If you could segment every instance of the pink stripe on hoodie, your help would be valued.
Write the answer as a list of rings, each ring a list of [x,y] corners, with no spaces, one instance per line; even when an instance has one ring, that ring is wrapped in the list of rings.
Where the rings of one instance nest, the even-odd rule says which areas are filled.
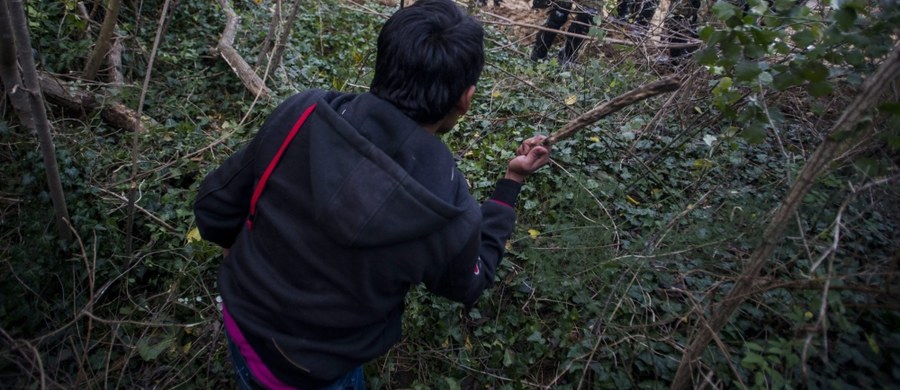
[[[276,377],[262,361],[250,345],[235,323],[223,304],[222,312],[226,331],[229,336],[238,348],[241,354],[244,358],[254,378],[258,381],[265,387],[269,389],[286,390],[293,390],[294,388],[285,384]]]

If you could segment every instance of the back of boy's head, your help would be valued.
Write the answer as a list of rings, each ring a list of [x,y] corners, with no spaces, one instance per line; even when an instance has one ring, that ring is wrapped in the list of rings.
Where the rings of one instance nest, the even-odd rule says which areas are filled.
[[[419,0],[411,6],[401,9],[391,16],[382,28],[378,38],[375,72],[370,88],[371,93],[392,103],[408,116],[419,123],[426,124],[436,123],[449,113],[467,88],[476,84],[484,65],[483,29],[481,24],[450,0]]]

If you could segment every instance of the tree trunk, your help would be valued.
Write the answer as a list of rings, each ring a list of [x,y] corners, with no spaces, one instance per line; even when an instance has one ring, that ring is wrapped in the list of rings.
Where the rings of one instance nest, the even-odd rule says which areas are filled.
[[[101,30],[96,43],[92,52],[88,59],[83,73],[83,77],[88,80],[94,80],[111,46],[112,39],[117,23],[118,16],[121,5],[121,0],[109,0],[108,5]]]
[[[759,273],[782,239],[787,226],[804,198],[820,175],[825,172],[829,163],[834,160],[843,143],[839,134],[852,131],[900,74],[900,45],[897,45],[873,75],[866,80],[859,94],[846,109],[820,145],[807,162],[799,176],[773,217],[763,235],[762,243],[755,249],[747,263],[746,268],[722,302],[710,310],[711,316],[707,322],[708,326],[704,326],[705,318],[701,318],[697,334],[686,348],[671,386],[672,389],[687,389],[691,384],[691,377],[694,364],[713,338],[725,325],[733,313],[748,296]]]
[[[121,39],[114,39],[110,48],[108,59],[110,70],[109,81],[116,90],[120,89],[125,83],[124,77],[122,71],[122,53],[124,49]]]
[[[282,3],[281,0],[276,0],[274,6],[273,17],[272,17],[267,34],[260,48],[260,52],[258,56],[256,69],[258,73],[260,69],[266,69],[265,67],[268,62],[267,59],[269,58],[268,53],[269,52],[276,33],[278,31],[277,28],[280,24]]]
[[[217,49],[222,57],[234,71],[254,96],[258,96],[263,98],[267,98],[271,96],[271,91],[241,56],[232,46],[240,19],[233,10],[228,0],[220,0],[220,4],[227,17],[226,26],[217,44]]]
[[[19,73],[16,58],[16,46],[14,40],[14,35],[8,9],[5,3],[0,8],[0,42],[10,42],[11,44],[0,45],[0,81],[4,86],[5,91],[15,111],[25,127],[32,130],[34,129],[34,120],[31,114],[28,98]]]
[[[141,131],[142,127],[136,112],[118,101],[104,105],[91,93],[85,91],[73,90],[62,81],[46,73],[39,74],[42,92],[47,101],[68,110],[84,114],[99,112],[100,118],[110,126],[130,131]]]
[[[19,65],[29,101],[29,106],[33,120],[34,130],[37,132],[43,157],[50,195],[56,216],[56,222],[60,237],[70,241],[72,236],[68,225],[69,217],[58,169],[52,137],[35,65],[31,51],[31,45],[26,18],[21,0],[10,0],[7,4],[0,7],[0,12],[9,14],[8,19],[11,23],[14,38],[11,42],[19,54]]]
[[[284,50],[290,37],[293,27],[295,21],[301,5],[301,0],[295,0],[291,13],[287,20],[285,22],[281,34],[279,35],[275,45],[274,52],[269,62],[271,64],[267,67],[272,70],[277,69],[280,65]]]

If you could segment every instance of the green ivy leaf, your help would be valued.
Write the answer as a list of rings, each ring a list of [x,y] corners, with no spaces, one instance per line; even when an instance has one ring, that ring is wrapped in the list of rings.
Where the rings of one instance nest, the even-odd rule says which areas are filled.
[[[742,45],[732,42],[727,43],[729,44],[722,44],[722,56],[719,65],[726,67],[732,66],[739,61],[742,56],[743,49]]]
[[[791,51],[791,47],[784,42],[782,41],[778,41],[780,42],[776,42],[773,46],[773,52],[781,54],[786,55],[790,53]]]
[[[696,54],[695,60],[696,60],[698,64],[703,65],[711,66],[715,65],[718,59],[717,51],[715,47],[707,47]]]
[[[460,384],[453,378],[449,377],[444,377],[444,380],[447,386],[447,389],[452,390],[460,390],[461,388]]]
[[[850,7],[845,6],[834,13],[834,19],[838,28],[842,30],[846,31],[852,28],[857,18],[857,14],[856,10]]]
[[[714,34],[717,30],[712,26],[708,25],[701,28],[698,33],[698,38],[702,40],[708,44],[714,44],[715,42],[710,41]]]
[[[754,62],[741,62],[736,65],[735,70],[735,78],[739,81],[754,81],[761,72],[758,63]]]
[[[801,48],[804,48],[812,44],[816,41],[816,36],[812,31],[808,29],[804,29],[797,32],[791,38],[796,45]]]
[[[139,354],[144,361],[152,361],[158,358],[158,356],[172,345],[174,341],[174,338],[170,336],[162,340],[158,343],[151,345],[150,344],[149,338],[143,338],[139,340],[136,346]]]
[[[825,81],[829,74],[829,69],[823,64],[816,62],[807,62],[801,70],[801,76],[805,79],[815,83]]]
[[[508,367],[512,365],[515,361],[515,356],[513,351],[507,348],[504,352],[503,363],[504,367]]]
[[[766,132],[764,127],[760,122],[755,122],[748,125],[741,133],[741,137],[748,141],[749,143],[756,144],[762,143],[766,137]]]
[[[761,58],[767,54],[766,49],[762,46],[750,43],[744,45],[744,55],[749,58]]]
[[[758,368],[756,367],[762,368],[767,366],[767,362],[765,361],[764,357],[758,354],[754,353],[750,353],[741,360],[741,364],[744,368],[751,369]]]
[[[753,37],[756,44],[765,47],[773,43],[780,34],[776,30],[757,28],[753,28],[750,32]]]
[[[728,91],[733,84],[733,80],[729,77],[722,77],[718,82],[716,86],[714,87],[712,91],[714,95],[720,95]]]
[[[526,340],[530,342],[535,342],[540,344],[544,344],[544,339],[539,331],[534,331]]]
[[[737,15],[737,9],[734,5],[729,2],[723,1],[718,1],[711,9],[715,17],[723,21]]]

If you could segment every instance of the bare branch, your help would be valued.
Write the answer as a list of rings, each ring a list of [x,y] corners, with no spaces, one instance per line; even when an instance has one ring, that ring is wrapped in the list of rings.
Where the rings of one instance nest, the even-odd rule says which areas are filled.
[[[220,4],[227,17],[225,27],[216,48],[224,59],[254,96],[266,98],[271,96],[271,91],[257,75],[249,65],[233,47],[233,44],[240,19],[232,8],[228,0],[219,0]]]
[[[596,107],[572,120],[545,140],[544,145],[551,145],[556,143],[561,140],[571,137],[579,130],[625,107],[654,96],[667,92],[671,92],[677,90],[680,86],[680,80],[674,77],[670,77],[656,81],[634,89]]]

